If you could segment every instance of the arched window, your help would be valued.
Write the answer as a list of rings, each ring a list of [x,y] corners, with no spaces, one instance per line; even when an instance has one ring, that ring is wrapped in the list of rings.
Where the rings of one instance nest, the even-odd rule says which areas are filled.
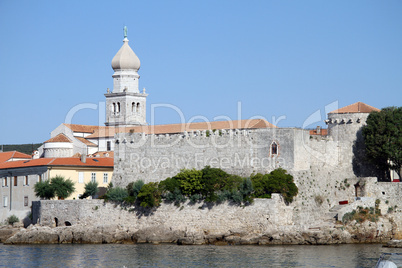
[[[137,103],[137,113],[141,112],[140,111],[140,103]]]
[[[112,105],[112,113],[116,113],[116,105],[114,102]]]
[[[136,113],[135,112],[136,107],[135,102],[132,102],[132,113]]]
[[[278,144],[274,141],[273,143],[272,141],[271,148],[271,156],[278,155],[278,150],[279,152],[278,148]]]
[[[120,102],[118,102],[117,105],[117,113],[120,113]]]

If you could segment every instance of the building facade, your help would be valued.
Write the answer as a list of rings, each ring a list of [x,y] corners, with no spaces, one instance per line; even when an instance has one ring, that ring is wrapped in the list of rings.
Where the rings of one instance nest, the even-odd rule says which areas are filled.
[[[73,181],[75,186],[75,191],[68,199],[78,199],[84,192],[84,184],[92,181],[96,181],[101,189],[105,189],[111,181],[113,173],[113,158],[104,157],[102,158],[81,158],[72,157],[68,158],[43,158],[19,161],[5,162],[0,164],[0,180],[1,184],[0,191],[0,222],[4,221],[8,216],[15,215],[21,220],[27,220],[30,214],[32,201],[36,201],[40,199],[35,196],[34,186],[37,182],[48,180],[56,176],[62,176]]]

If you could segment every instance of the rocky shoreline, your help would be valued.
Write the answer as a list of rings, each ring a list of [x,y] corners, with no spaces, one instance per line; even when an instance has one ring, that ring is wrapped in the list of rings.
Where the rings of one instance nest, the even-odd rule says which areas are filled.
[[[397,243],[394,239],[398,239],[394,229],[391,224],[387,219],[383,219],[376,223],[368,222],[358,223],[354,222],[348,225],[341,225],[330,227],[315,228],[303,231],[297,227],[287,230],[279,230],[262,233],[260,232],[251,233],[244,230],[230,230],[220,233],[210,233],[206,230],[194,231],[196,230],[174,230],[161,225],[138,230],[133,226],[110,225],[104,226],[100,225],[96,226],[81,225],[54,227],[31,225],[27,228],[21,228],[15,232],[2,242],[5,244],[54,244],[77,243],[99,244],[110,243],[123,243],[127,244],[146,243],[158,244],[165,243],[184,245],[200,245],[204,244],[225,245],[273,245],[288,244],[311,245],[347,244],[354,243],[382,243],[394,247],[402,247],[402,242]],[[379,231],[388,225],[385,232]]]

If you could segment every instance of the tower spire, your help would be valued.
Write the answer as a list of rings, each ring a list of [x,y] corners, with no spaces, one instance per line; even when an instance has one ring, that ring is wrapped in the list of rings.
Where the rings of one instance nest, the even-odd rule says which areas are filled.
[[[114,57],[111,64],[114,71],[113,78],[113,92],[108,91],[105,95],[107,107],[106,108],[106,126],[123,126],[146,125],[146,99],[147,95],[145,92],[141,93],[139,91],[139,76],[138,71],[140,68],[140,60],[128,44],[127,33],[127,28],[125,25],[123,29],[124,35],[123,45]]]

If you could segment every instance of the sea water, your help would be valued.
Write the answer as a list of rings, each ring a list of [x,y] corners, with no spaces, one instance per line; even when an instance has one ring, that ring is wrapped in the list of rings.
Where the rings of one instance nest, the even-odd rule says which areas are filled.
[[[117,244],[100,244],[92,245],[84,244],[28,245],[6,245],[0,244],[0,267],[7,267],[249,267],[374,267],[382,252],[401,252],[401,249],[384,248],[380,245],[374,244],[328,245],[323,246],[303,245],[277,246],[215,246],[211,245],[193,246],[184,246],[165,244],[160,245],[142,244],[129,245]]]

